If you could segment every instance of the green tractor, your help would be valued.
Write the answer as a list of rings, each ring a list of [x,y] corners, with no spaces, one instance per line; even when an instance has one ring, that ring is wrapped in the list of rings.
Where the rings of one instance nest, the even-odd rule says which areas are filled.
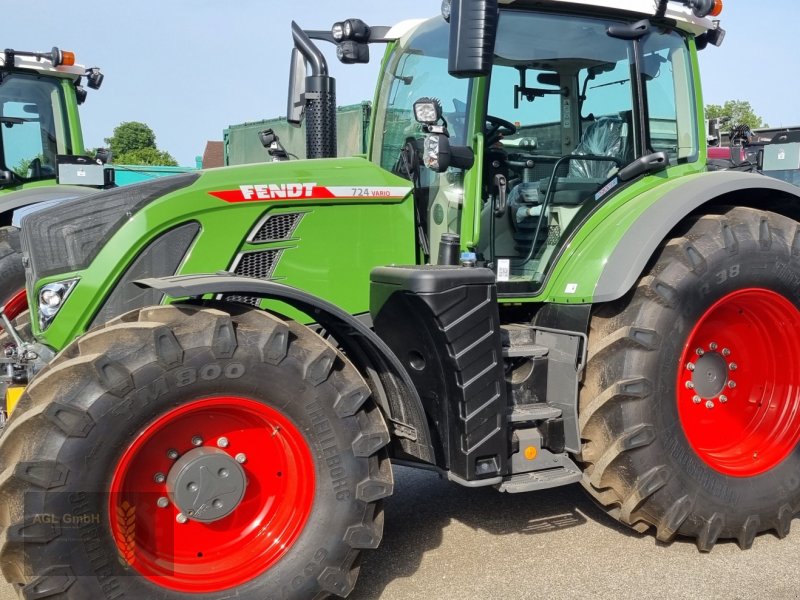
[[[434,470],[459,485],[517,493],[580,482],[612,518],[665,542],[682,535],[708,552],[718,539],[734,539],[746,549],[761,531],[786,536],[800,501],[800,365],[792,359],[800,343],[800,200],[795,186],[755,174],[707,170],[697,51],[722,41],[716,0],[451,0],[436,18],[377,28],[351,18],[326,31],[294,30],[289,119],[306,118],[308,159],[198,172],[105,192],[28,215],[21,226],[30,311],[14,324],[4,316],[6,392],[26,386],[0,438],[1,562],[4,576],[27,598],[317,598],[347,595],[356,584],[360,552],[380,545],[384,519],[381,501],[393,492],[392,463]],[[388,44],[376,92],[367,157],[335,158],[335,83],[314,40],[335,43],[342,62],[365,62],[372,44]]]
[[[54,47],[50,52],[35,52],[6,49],[0,53],[0,283],[0,305],[11,302],[8,312],[14,316],[25,306],[24,297],[17,293],[24,288],[25,276],[19,253],[19,220],[29,207],[46,201],[84,196],[107,184],[110,176],[102,164],[85,156],[78,106],[86,100],[87,92],[83,84],[92,89],[99,89],[104,77],[99,68],[87,68],[75,63],[75,53]],[[55,183],[65,184],[55,189]]]

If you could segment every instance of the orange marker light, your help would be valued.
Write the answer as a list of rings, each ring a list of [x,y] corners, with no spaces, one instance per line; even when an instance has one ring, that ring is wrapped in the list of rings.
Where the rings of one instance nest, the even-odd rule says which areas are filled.
[[[710,13],[710,16],[714,16],[715,17],[720,15],[723,9],[723,4],[724,4],[723,0],[715,0],[714,3],[713,7]]]
[[[65,51],[61,50],[61,65],[72,66],[75,64],[75,54],[70,51]]]
[[[538,453],[536,447],[530,446],[525,448],[524,455],[526,459],[530,461],[535,459]]]

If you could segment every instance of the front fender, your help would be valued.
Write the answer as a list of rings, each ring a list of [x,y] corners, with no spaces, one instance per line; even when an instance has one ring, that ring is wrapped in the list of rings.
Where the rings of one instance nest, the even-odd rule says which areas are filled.
[[[421,400],[411,379],[399,359],[379,336],[355,317],[331,303],[293,287],[270,281],[219,273],[144,279],[135,282],[138,286],[153,288],[170,297],[200,297],[207,294],[243,295],[281,301],[306,314],[332,335],[364,377],[370,381],[376,401],[389,419],[394,440],[404,452],[424,462],[435,464],[435,455],[427,422]]]
[[[800,189],[787,183],[761,175],[730,171],[720,171],[692,175],[669,181],[621,204],[608,214],[576,244],[558,267],[548,301],[568,303],[601,303],[619,299],[629,291],[642,274],[648,262],[673,229],[691,213],[728,195],[737,196],[730,199],[730,204],[741,204],[747,199],[747,205],[758,206],[759,199],[780,197],[796,201],[800,208]]]

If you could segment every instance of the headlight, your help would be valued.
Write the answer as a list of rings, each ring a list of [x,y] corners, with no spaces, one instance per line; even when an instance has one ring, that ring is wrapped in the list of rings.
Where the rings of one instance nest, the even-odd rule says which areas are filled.
[[[77,282],[77,278],[67,281],[48,283],[39,290],[38,299],[39,324],[42,331],[46,329],[61,308]]]

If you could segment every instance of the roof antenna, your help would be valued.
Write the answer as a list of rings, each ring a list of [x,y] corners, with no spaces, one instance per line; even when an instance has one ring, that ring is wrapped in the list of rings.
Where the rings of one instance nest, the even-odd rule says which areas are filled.
[[[658,7],[655,16],[657,18],[663,18],[666,13],[668,2],[670,0],[658,0]]]

